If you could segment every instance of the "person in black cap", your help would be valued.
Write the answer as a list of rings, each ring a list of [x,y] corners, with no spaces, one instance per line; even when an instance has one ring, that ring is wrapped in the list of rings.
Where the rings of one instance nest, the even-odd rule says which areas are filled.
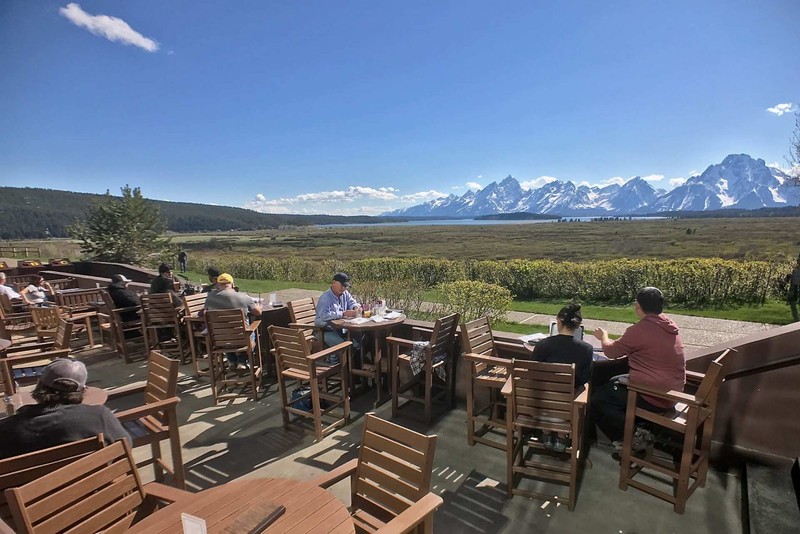
[[[126,308],[139,306],[141,303],[138,294],[128,288],[128,285],[131,280],[121,274],[117,274],[111,277],[111,282],[107,289],[113,301],[115,308]],[[120,318],[125,322],[138,320],[139,314],[135,309],[130,311],[122,312]],[[126,332],[126,338],[129,334],[138,336],[137,332]]]
[[[327,327],[323,337],[326,346],[333,346],[345,341],[345,334],[343,330],[332,327],[331,321],[344,318],[354,318],[362,307],[348,291],[351,286],[350,277],[345,273],[339,272],[334,275],[332,281],[330,289],[321,295],[316,306],[316,312],[315,325]],[[354,351],[359,349],[358,342],[354,339]]]
[[[73,359],[61,358],[53,361],[45,367],[32,394],[38,404],[22,406],[13,416],[0,420],[0,458],[6,458],[60,445],[102,434],[105,442],[110,444],[119,439],[126,439],[130,442],[130,436],[108,407],[82,404],[88,371],[83,363]]]
[[[163,263],[158,267],[159,275],[151,281],[150,289],[150,293],[168,293],[171,295],[173,304],[176,308],[182,305],[182,301],[174,289],[174,280],[171,266],[167,264]]]

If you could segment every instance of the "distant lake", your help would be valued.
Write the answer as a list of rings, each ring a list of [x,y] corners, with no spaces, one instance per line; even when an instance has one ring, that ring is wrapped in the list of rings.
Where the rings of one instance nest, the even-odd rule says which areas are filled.
[[[466,219],[456,219],[452,220],[415,220],[404,222],[384,222],[367,224],[363,223],[332,224],[315,226],[323,228],[356,227],[396,227],[419,226],[447,226],[496,225],[530,224],[545,223],[556,223],[559,219],[540,219],[518,220],[488,220]],[[564,217],[568,220],[584,222],[591,221],[600,217]],[[630,217],[634,220],[663,219],[666,217]]]

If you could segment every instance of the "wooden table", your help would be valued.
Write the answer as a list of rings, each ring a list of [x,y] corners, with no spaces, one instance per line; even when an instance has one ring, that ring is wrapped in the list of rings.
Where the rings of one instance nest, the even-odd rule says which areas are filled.
[[[82,404],[91,405],[104,405],[108,397],[108,392],[104,389],[91,386],[87,386],[84,393]],[[25,391],[23,392],[18,392],[11,396],[11,401],[15,408],[15,410],[22,406],[29,405],[35,405],[37,403],[30,392]]]
[[[153,534],[158,533],[182,533],[181,513],[185,513],[204,519],[209,533],[222,532],[233,525],[238,517],[254,506],[271,502],[285,507],[285,512],[266,529],[265,533],[355,533],[354,525],[346,506],[331,493],[311,483],[285,479],[254,478],[243,480],[238,480],[200,492],[179,500],[147,517],[132,527],[128,532]]]
[[[406,317],[403,313],[398,317],[377,322],[370,318],[365,322],[357,323],[347,319],[339,319],[330,322],[334,327],[347,330],[350,337],[353,332],[373,334],[373,363],[365,363],[365,348],[362,343],[361,347],[360,368],[353,366],[354,358],[350,358],[350,368],[351,396],[356,394],[356,384],[353,375],[368,378],[374,378],[376,382],[376,398],[375,407],[390,399],[391,384],[387,384],[387,395],[383,397],[380,381],[380,372],[385,340],[393,327],[404,322]]]

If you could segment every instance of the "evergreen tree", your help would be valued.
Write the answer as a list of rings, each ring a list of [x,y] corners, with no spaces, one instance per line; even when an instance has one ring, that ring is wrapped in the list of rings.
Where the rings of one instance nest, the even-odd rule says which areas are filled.
[[[790,140],[790,153],[786,160],[790,167],[790,171],[789,172],[794,184],[800,186],[800,111],[797,111],[795,115],[795,128],[792,136]]]
[[[132,189],[127,185],[121,189],[122,197],[114,197],[107,191],[104,197],[87,208],[85,220],[68,227],[70,236],[81,241],[81,251],[96,260],[124,263],[140,264],[149,256],[163,254],[170,248],[170,240],[164,237],[166,223],[157,207],[142,196],[140,188]]]

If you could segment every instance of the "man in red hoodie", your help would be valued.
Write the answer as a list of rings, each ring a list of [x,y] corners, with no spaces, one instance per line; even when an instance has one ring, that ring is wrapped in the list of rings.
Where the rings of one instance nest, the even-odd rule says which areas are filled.
[[[629,382],[640,383],[665,391],[670,390],[682,391],[685,381],[685,362],[683,344],[677,325],[662,313],[664,298],[662,292],[654,287],[645,287],[636,294],[635,310],[640,320],[615,341],[610,340],[606,331],[601,328],[595,329],[594,336],[601,341],[604,354],[611,359],[629,356]],[[596,388],[592,395],[590,403],[591,418],[609,439],[616,442],[623,438],[627,403],[627,388],[619,382],[613,381]],[[671,402],[645,395],[639,395],[637,403],[641,408],[656,412],[666,412],[674,406]]]

